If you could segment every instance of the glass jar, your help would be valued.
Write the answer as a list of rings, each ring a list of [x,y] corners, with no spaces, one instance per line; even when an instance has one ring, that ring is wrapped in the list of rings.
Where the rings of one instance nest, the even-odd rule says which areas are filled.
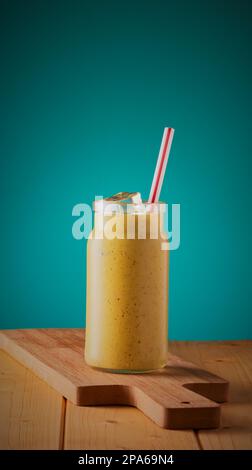
[[[161,368],[165,365],[167,357],[168,311],[168,250],[162,247],[168,243],[167,236],[163,230],[163,216],[165,204],[161,203],[136,205],[132,204],[119,203],[104,205],[94,204],[95,216],[94,228],[90,235],[87,245],[87,296],[85,359],[88,365],[113,372],[128,373],[136,373],[145,372]]]

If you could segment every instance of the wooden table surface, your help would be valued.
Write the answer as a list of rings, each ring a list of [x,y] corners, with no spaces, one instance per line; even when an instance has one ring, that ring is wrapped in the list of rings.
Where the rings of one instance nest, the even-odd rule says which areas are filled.
[[[170,449],[252,449],[252,341],[232,341],[228,342],[170,342],[170,351],[230,381],[230,401],[222,406],[222,424],[218,430],[187,431],[173,431],[160,428],[135,408],[119,406],[103,407],[79,407],[72,404],[36,376],[5,353],[0,350],[0,449],[7,449]]]

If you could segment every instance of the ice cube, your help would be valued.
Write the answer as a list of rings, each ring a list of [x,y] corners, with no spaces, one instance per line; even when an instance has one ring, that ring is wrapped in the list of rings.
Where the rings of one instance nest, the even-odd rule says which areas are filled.
[[[141,194],[138,192],[131,192],[133,193],[127,192],[120,192],[112,196],[106,198],[103,200],[110,202],[110,201],[115,202],[131,203],[136,204],[141,204],[142,202]]]

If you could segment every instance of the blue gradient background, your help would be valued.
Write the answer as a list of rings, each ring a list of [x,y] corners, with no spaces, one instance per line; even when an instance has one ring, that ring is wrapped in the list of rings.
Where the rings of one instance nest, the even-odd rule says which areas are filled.
[[[252,337],[251,308],[251,261],[249,257],[251,181],[251,43],[251,1],[144,0],[96,1],[2,0],[0,20],[1,60],[0,89],[1,96],[0,123],[1,128],[0,151],[1,196],[0,293],[1,328],[40,327],[83,327],[85,318],[85,242],[72,239],[72,207],[79,202],[91,203],[95,194],[108,195],[123,190],[139,190],[147,198],[164,125],[173,126],[176,132],[161,200],[181,204],[181,248],[171,254],[169,336],[174,339],[239,339]]]

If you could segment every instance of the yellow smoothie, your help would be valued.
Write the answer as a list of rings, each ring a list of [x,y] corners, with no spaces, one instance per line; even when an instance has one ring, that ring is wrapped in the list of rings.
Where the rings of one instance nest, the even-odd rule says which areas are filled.
[[[87,298],[85,360],[91,366],[121,372],[141,372],[160,368],[165,365],[167,353],[168,317],[168,252],[161,249],[165,236],[159,231],[157,239],[151,239],[149,215],[147,216],[146,231],[146,239],[138,239],[141,214],[132,216],[136,223],[136,229],[135,239],[127,239],[127,225],[126,214],[120,216],[125,223],[121,233],[124,238],[104,239],[99,238],[99,231],[93,231],[88,241],[87,254]]]

